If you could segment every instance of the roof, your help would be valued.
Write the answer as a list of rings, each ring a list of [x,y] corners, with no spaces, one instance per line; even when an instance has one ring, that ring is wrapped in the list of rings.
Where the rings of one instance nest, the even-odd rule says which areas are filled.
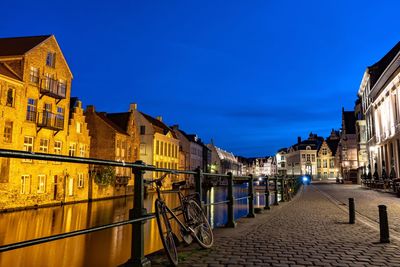
[[[109,113],[107,114],[107,118],[110,120],[119,127],[119,128],[125,130],[123,131],[127,131],[128,129],[130,114],[130,112],[124,112],[122,113]]]
[[[354,112],[355,111],[343,111],[343,116],[345,132],[347,134],[356,134],[356,130],[355,126],[356,122],[356,118]]]
[[[370,76],[370,84],[371,90],[373,87],[379,79],[385,70],[393,60],[400,51],[400,42],[398,42],[388,53],[377,62],[371,66],[368,67],[367,70]]]
[[[155,126],[154,129],[155,131],[161,133],[165,135],[170,131],[173,136],[173,137],[177,139],[177,137],[174,131],[166,125],[163,122],[144,113],[140,112],[148,121],[150,123],[154,126]]]
[[[0,64],[0,74],[4,75],[17,80],[22,81],[22,79],[11,71],[7,66],[1,63]]]
[[[128,135],[126,131],[120,127],[111,120],[109,119],[107,114],[104,112],[96,112],[97,115],[112,128],[117,132],[122,133],[120,134]]]
[[[340,139],[336,139],[332,140],[333,139],[329,139],[325,140],[330,150],[331,150],[333,155],[335,155],[337,150],[337,149]]]
[[[52,36],[50,35],[44,35],[42,36],[19,37],[5,38],[0,38],[0,56],[12,56],[23,55],[41,43],[48,38]]]

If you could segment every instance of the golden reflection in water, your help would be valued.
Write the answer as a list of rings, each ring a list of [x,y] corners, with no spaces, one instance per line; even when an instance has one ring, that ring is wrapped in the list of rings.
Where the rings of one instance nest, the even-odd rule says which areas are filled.
[[[214,221],[215,217],[214,219],[215,206],[213,205],[209,206],[210,208],[210,217],[211,227],[214,228]],[[214,203],[215,201],[214,192],[215,194],[214,189],[214,187],[211,187],[210,192],[210,199],[209,203]]]

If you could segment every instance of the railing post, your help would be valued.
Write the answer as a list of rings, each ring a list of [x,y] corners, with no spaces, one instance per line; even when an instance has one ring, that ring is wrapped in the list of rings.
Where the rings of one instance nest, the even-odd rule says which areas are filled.
[[[230,171],[228,174],[228,196],[227,200],[230,201],[227,203],[228,207],[228,215],[226,227],[228,227],[232,228],[236,227],[236,223],[234,217],[234,205],[233,186],[233,175]]]
[[[131,258],[126,264],[126,266],[151,266],[151,262],[144,256],[144,225],[145,221],[141,221],[132,223],[131,252]],[[129,215],[130,219],[140,218],[146,215],[147,211],[144,207],[144,185],[143,176],[145,172],[142,168],[138,167],[133,167],[132,171],[134,174],[134,198],[133,209],[130,210]],[[146,165],[141,161],[136,161],[135,164],[142,165]]]
[[[201,205],[203,205],[202,194],[202,185],[203,175],[202,171],[199,166],[197,169],[196,167],[195,182],[195,190],[197,194],[198,192],[199,197],[199,201]]]
[[[266,187],[265,185],[265,205],[264,209],[266,210],[270,210],[270,201],[269,197],[270,199],[269,184],[269,179],[267,175],[265,178]]]
[[[275,185],[274,196],[275,200],[274,205],[279,205],[278,196],[278,179],[276,176],[274,179],[274,187]]]
[[[285,202],[285,194],[284,190],[285,192],[284,186],[284,182],[285,182],[283,177],[279,180],[281,180],[281,189],[280,187],[281,195],[281,202]]]
[[[249,195],[248,201],[248,205],[249,211],[247,217],[249,218],[253,218],[255,217],[254,208],[254,189],[253,180],[253,176],[250,174],[248,189],[248,197]]]

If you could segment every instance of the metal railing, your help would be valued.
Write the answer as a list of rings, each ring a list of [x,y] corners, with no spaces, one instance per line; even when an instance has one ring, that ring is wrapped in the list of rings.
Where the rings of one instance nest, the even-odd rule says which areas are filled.
[[[254,197],[255,193],[253,176],[235,176],[231,173],[226,174],[203,173],[201,169],[194,171],[165,169],[147,165],[141,161],[133,162],[135,163],[105,160],[91,158],[71,157],[59,155],[0,149],[0,157],[65,162],[84,164],[90,164],[114,166],[131,168],[134,175],[134,184],[133,207],[129,212],[129,220],[122,221],[75,231],[19,242],[0,246],[0,253],[3,252],[75,236],[86,234],[111,228],[130,224],[132,225],[131,252],[131,257],[126,264],[133,266],[143,266],[148,264],[149,262],[144,253],[144,223],[148,220],[155,218],[155,213],[148,213],[144,206],[144,174],[146,171],[159,172],[173,172],[179,174],[195,175],[195,190],[198,194],[203,207],[214,205],[227,204],[228,221],[225,227],[235,227],[234,208],[236,202],[244,199],[248,199],[248,213],[247,217],[251,218],[255,217]],[[298,179],[286,177],[275,178],[264,177],[265,189],[264,193],[265,197],[265,205],[264,209],[270,209],[270,204],[269,197],[272,192],[275,196],[274,204],[278,206],[278,194],[281,194],[281,202],[291,198],[290,192],[296,193],[300,184]],[[212,178],[226,178],[228,181],[228,195],[225,201],[210,203],[204,203],[202,199],[202,182],[205,177]],[[248,182],[248,195],[244,197],[234,198],[233,191],[234,181]],[[271,190],[271,183],[273,183],[273,190]]]

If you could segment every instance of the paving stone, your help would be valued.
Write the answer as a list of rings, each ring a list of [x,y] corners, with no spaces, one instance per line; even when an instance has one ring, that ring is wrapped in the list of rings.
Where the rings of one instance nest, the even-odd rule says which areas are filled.
[[[373,204],[368,203],[364,204],[363,201],[375,201],[397,206],[387,209],[398,213],[390,218],[391,222],[396,222],[400,232],[400,199],[392,198],[387,194],[377,194],[372,190],[364,190],[354,186],[327,184],[319,184],[304,187],[292,201],[283,203],[278,206],[273,206],[271,210],[258,215],[253,219],[240,219],[236,229],[215,229],[215,244],[213,248],[208,250],[199,250],[196,244],[178,250],[189,255],[180,261],[180,265],[185,266],[265,266],[383,266],[400,266],[400,251],[399,244],[395,239],[388,244],[379,244],[373,243],[379,240],[379,231],[358,221],[353,225],[348,224],[348,212],[342,209],[343,205],[338,205],[327,198],[321,191],[325,192],[347,204],[347,197],[355,197],[357,211],[365,212],[367,216],[373,218],[378,213]],[[150,258],[156,267],[158,262],[164,263],[168,261],[160,261]]]

